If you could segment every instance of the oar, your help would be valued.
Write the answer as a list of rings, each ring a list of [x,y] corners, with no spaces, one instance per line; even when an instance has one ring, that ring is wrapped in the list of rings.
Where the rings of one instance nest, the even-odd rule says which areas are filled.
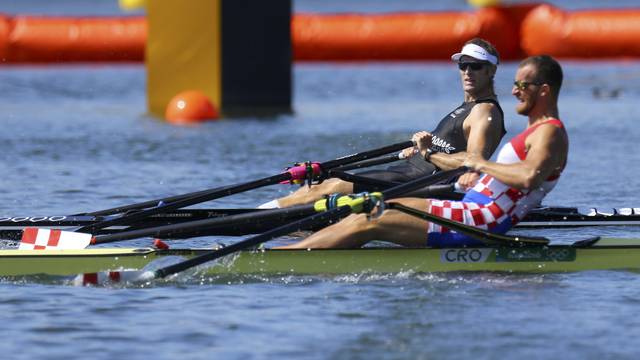
[[[125,231],[111,234],[99,235],[93,236],[90,241],[90,245],[109,243],[144,237],[167,238],[172,238],[177,237],[184,238],[187,231],[192,236],[216,235],[216,230],[222,231],[226,228],[239,226],[244,224],[249,225],[254,225],[257,223],[262,223],[277,222],[281,224],[287,219],[295,218],[298,219],[305,218],[318,212],[314,207],[314,204],[293,206],[288,208],[264,210],[220,217],[152,227]],[[276,227],[273,226],[266,230],[271,230]],[[291,223],[290,219],[287,223]]]
[[[460,168],[423,177],[389,189],[375,195],[363,195],[351,204],[337,207],[277,228],[217,250],[212,251],[176,264],[161,268],[154,271],[127,271],[119,272],[115,275],[111,274],[107,276],[92,276],[91,279],[118,279],[128,281],[146,281],[157,278],[163,278],[183,271],[230,254],[239,251],[256,246],[277,237],[285,235],[304,227],[316,226],[320,224],[326,225],[355,211],[367,210],[375,204],[375,197],[379,200],[397,197],[411,191],[448,178],[460,175],[468,170],[465,166]],[[86,284],[84,275],[80,275],[77,282]]]
[[[337,168],[336,170],[345,171],[375,166],[397,161],[405,158],[403,153],[401,151],[400,153],[372,159],[358,162],[342,166]]]
[[[345,181],[353,183],[357,183],[371,187],[376,188],[388,188],[399,185],[401,183],[377,179],[359,175],[353,174],[348,173],[341,170],[334,170],[329,170],[329,176],[333,178],[337,178]]]
[[[168,203],[195,196],[205,194],[213,190],[218,191],[231,187],[232,186],[226,186],[209,189],[178,195],[131,204],[92,212],[76,214],[74,215],[95,216],[105,216],[119,214],[143,209],[158,206],[157,204]]]
[[[266,225],[264,231],[268,231],[289,222],[299,220],[331,208],[329,199],[322,199],[313,204],[292,206],[287,208],[262,210],[218,217],[164,225],[132,230],[127,230],[111,234],[96,235],[84,234],[85,238],[80,237],[82,233],[72,232],[67,232],[74,237],[75,244],[74,249],[82,249],[89,245],[95,245],[146,237],[152,237],[165,239],[170,238],[181,238],[210,235],[224,233],[227,228],[246,226],[255,226],[262,223],[267,224],[275,222],[277,225],[270,226]],[[347,203],[353,200],[358,195],[344,195],[332,200],[337,204]],[[66,248],[71,248],[72,242],[70,241]],[[62,238],[66,237],[66,232],[62,232]],[[308,230],[308,228],[300,228],[295,230]],[[442,185],[430,185],[437,188]],[[85,239],[89,239],[88,244]],[[35,231],[30,229],[27,231]]]
[[[293,206],[288,208],[260,210],[250,209],[242,209],[228,210],[229,214],[167,224],[131,229],[127,229],[107,234],[91,234],[68,231],[28,228],[23,229],[23,242],[31,245],[21,247],[25,249],[32,248],[36,243],[53,245],[51,239],[56,243],[54,248],[63,249],[83,249],[90,245],[102,244],[144,237],[151,237],[165,239],[181,239],[199,236],[224,235],[233,236],[253,234],[267,231],[291,222],[307,217],[331,207],[327,205],[328,199],[322,199],[313,204]],[[344,195],[337,198],[336,203],[348,202],[352,199],[353,195]],[[431,185],[423,189],[427,191],[432,190],[437,191],[447,185]],[[300,230],[314,230],[311,228],[301,228]],[[36,240],[39,235],[42,241]]]
[[[488,244],[496,244],[510,246],[520,246],[529,245],[540,246],[549,245],[550,239],[543,237],[534,237],[518,235],[514,236],[492,233],[481,229],[425,212],[397,203],[386,203],[385,206],[388,209],[394,209],[405,213],[440,225]]]
[[[189,198],[201,196],[211,196],[210,194],[224,191],[240,185],[226,186],[168,197],[127,205],[82,214],[82,215],[101,216],[117,214],[134,210],[139,210],[164,204],[171,203]],[[390,145],[345,156],[322,163],[316,163],[320,170],[325,171],[342,166],[375,158],[410,147],[415,144],[411,141],[405,141]],[[258,187],[277,183],[282,181],[299,180],[304,180],[305,173],[299,174],[305,170],[304,166],[298,166],[288,170],[281,174],[252,182],[250,183],[257,183]],[[302,179],[289,178],[289,175],[302,176]],[[283,180],[276,180],[274,179],[283,176]],[[267,184],[265,185],[266,180],[272,180]]]
[[[314,178],[332,169],[352,162],[365,160],[412,146],[414,142],[408,141],[403,142],[347,156],[321,163],[310,163],[293,167],[280,174],[232,186],[225,187],[221,189],[214,189],[191,196],[189,196],[151,208],[128,214],[117,218],[106,220],[79,228],[77,232],[92,232],[106,227],[130,223],[159,213],[166,212],[227,196],[262,187],[288,181],[302,180]]]
[[[36,249],[59,248],[61,244],[70,244],[74,241],[79,241],[86,247],[91,241],[90,233],[108,227],[120,225],[128,225],[142,219],[158,214],[175,210],[184,207],[261,187],[286,181],[305,180],[321,177],[326,172],[343,165],[376,157],[403,149],[413,145],[411,140],[343,157],[322,163],[308,163],[290,168],[286,171],[280,174],[246,183],[198,192],[191,196],[187,196],[172,202],[159,204],[155,207],[98,222],[78,228],[74,232],[90,234],[79,237],[83,240],[78,240],[78,236],[73,236],[73,241],[66,241],[70,238],[69,231],[52,230],[48,233],[31,230],[23,233],[19,249]]]

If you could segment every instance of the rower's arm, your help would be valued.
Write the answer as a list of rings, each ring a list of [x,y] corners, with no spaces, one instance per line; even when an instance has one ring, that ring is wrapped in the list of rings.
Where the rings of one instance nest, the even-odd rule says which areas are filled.
[[[443,170],[450,170],[462,166],[462,165],[466,158],[466,152],[459,152],[454,154],[438,153],[433,153],[429,158],[429,162],[435,165],[439,168]]]
[[[429,161],[442,170],[448,170],[460,167],[464,162],[468,153],[482,154],[483,159],[489,159],[498,146],[503,135],[502,131],[503,129],[501,115],[499,111],[495,105],[491,103],[483,103],[475,105],[463,125],[467,142],[467,151],[453,154],[435,153],[429,157]],[[427,151],[423,151],[422,153],[423,157]]]
[[[530,189],[541,185],[550,175],[561,170],[567,155],[568,143],[562,130],[551,124],[541,126],[527,138],[526,145],[528,149],[527,158],[523,161],[511,164],[504,164],[492,162],[470,154],[467,160],[464,164],[476,171],[490,175],[507,185],[519,189]]]

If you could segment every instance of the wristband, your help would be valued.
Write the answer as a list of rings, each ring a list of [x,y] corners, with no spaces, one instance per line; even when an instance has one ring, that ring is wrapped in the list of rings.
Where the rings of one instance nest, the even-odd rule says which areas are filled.
[[[436,153],[436,151],[434,151],[430,148],[429,147],[426,151],[425,156],[424,154],[424,159],[427,161],[429,161],[430,157],[433,153]]]

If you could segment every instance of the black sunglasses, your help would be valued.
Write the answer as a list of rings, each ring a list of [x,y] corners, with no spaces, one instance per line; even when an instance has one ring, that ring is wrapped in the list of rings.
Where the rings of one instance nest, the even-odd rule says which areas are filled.
[[[459,62],[458,65],[459,69],[465,72],[467,68],[469,68],[474,71],[478,71],[484,67],[485,63],[477,62]]]

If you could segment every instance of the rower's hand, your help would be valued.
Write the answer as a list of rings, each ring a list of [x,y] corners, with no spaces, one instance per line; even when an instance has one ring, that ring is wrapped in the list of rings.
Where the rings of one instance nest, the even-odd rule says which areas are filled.
[[[457,180],[456,188],[460,188],[461,189],[465,192],[474,187],[478,181],[480,177],[480,174],[476,172],[467,172],[459,177],[458,182]]]
[[[400,158],[403,159],[407,159],[418,153],[418,148],[416,147],[412,147],[402,150]]]
[[[412,140],[416,145],[416,146],[420,152],[426,152],[427,149],[431,148],[432,144],[432,139],[433,135],[430,133],[426,131],[421,131],[416,133],[412,136]]]
[[[482,167],[486,162],[486,160],[480,155],[476,153],[467,153],[466,157],[464,161],[463,165],[467,167],[471,170],[475,172],[482,172]]]

